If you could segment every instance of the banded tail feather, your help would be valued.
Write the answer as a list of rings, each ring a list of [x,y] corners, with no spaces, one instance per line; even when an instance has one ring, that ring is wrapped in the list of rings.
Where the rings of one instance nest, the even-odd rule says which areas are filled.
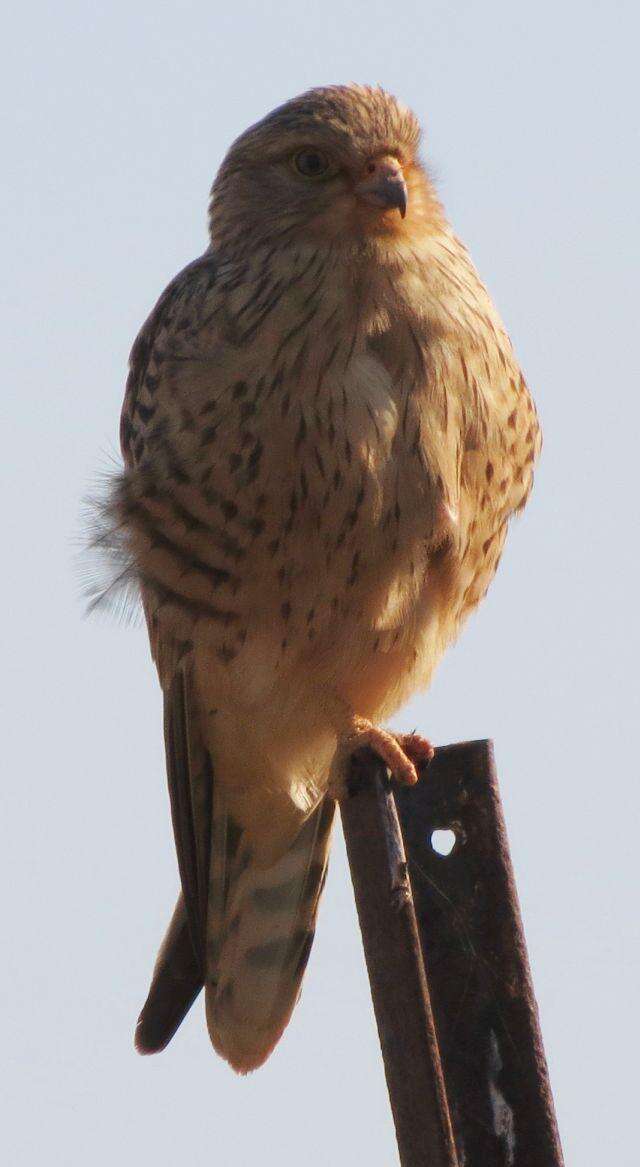
[[[267,1059],[283,1033],[299,996],[301,983],[313,942],[318,904],[325,880],[335,804],[326,797],[302,827],[294,842],[276,861],[265,867],[249,862],[244,866],[240,852],[240,867],[229,886],[215,982],[206,985],[206,1010],[209,1033],[215,1049],[241,1074],[257,1068]]]
[[[266,1060],[284,1031],[296,1003],[313,940],[318,903],[325,880],[335,804],[325,797],[278,856],[267,864],[255,859],[244,833],[228,812],[223,784],[216,782],[211,760],[200,733],[189,660],[180,663],[165,697],[165,740],[172,815],[182,890],[158,956],[148,996],[137,1023],[135,1045],[140,1053],[157,1053],[168,1044],[204,985],[208,1031],[214,1048],[240,1073],[250,1072]]]

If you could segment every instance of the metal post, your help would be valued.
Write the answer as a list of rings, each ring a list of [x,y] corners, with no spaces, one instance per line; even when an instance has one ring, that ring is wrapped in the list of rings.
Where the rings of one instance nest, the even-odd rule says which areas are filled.
[[[366,752],[356,757],[341,812],[402,1167],[562,1167],[562,1156],[490,741],[441,747],[416,788],[390,785],[380,761]],[[439,847],[437,831],[448,831],[451,851]]]
[[[394,792],[408,858],[411,884],[429,985],[457,1149],[464,1167],[562,1167],[563,1160],[500,798],[492,742],[484,740],[439,748],[421,783],[411,789],[396,787]],[[438,854],[434,830],[451,830],[456,841],[449,855]]]
[[[423,961],[407,872],[407,865],[394,801],[384,767],[375,756],[362,754],[354,757],[347,795],[341,802],[342,819],[361,930],[402,1167],[458,1167]]]

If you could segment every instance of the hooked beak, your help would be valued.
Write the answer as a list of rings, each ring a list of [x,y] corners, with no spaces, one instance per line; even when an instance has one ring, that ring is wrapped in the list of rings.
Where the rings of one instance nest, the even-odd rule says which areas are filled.
[[[366,165],[364,177],[356,184],[355,191],[358,198],[369,205],[381,209],[398,209],[402,218],[406,215],[408,199],[408,191],[401,164],[394,156],[389,155],[371,159]]]

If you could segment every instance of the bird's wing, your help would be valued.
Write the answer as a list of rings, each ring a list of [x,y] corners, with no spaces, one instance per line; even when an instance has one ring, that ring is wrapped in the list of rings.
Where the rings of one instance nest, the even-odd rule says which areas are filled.
[[[202,970],[195,954],[186,912],[184,897],[181,892],[165,937],[158,954],[148,995],[137,1023],[135,1038],[136,1049],[143,1054],[157,1053],[164,1049],[174,1035],[203,986]]]
[[[128,375],[120,422],[120,443],[125,464],[129,469],[140,461],[146,433],[155,410],[152,403],[144,404],[148,397],[154,398],[161,378],[166,375],[165,362],[173,357],[183,357],[197,348],[192,330],[186,344],[180,316],[182,310],[195,303],[200,317],[207,296],[216,286],[216,260],[213,252],[208,251],[189,264],[173,278],[161,295],[137,336],[130,355]]]
[[[177,669],[170,687],[164,694],[165,748],[173,827],[187,920],[194,950],[200,969],[204,970],[206,962],[206,942],[207,910],[214,786],[213,770],[209,753],[202,741],[189,664],[181,664]]]
[[[157,1052],[164,1048],[175,1032],[204,984],[207,974],[212,938],[210,931],[209,884],[212,867],[219,869],[223,887],[225,858],[229,848],[226,836],[231,822],[217,804],[215,780],[209,753],[202,739],[196,701],[194,696],[191,657],[187,653],[176,669],[171,683],[164,695],[165,750],[173,826],[182,891],[157,959],[151,986],[136,1029],[136,1047],[143,1053]],[[212,864],[212,825],[217,823],[217,862]]]
[[[194,320],[201,322],[215,286],[215,258],[208,252],[178,274],[163,293],[133,344],[119,437],[127,470],[114,491],[109,518],[114,535],[111,542],[139,583],[152,648],[164,693],[164,728],[167,772],[174,832],[182,890],[157,959],[149,993],[136,1030],[136,1047],[143,1053],[157,1052],[168,1043],[204,984],[206,965],[208,895],[215,788],[211,759],[200,732],[199,715],[194,697],[192,657],[188,640],[173,633],[172,621],[162,620],[162,591],[175,569],[171,551],[179,558],[178,571],[183,569],[191,551],[183,530],[177,533],[174,548],[171,535],[181,503],[167,482],[166,446],[176,434],[175,420],[168,415],[167,404],[173,393],[177,369],[202,353],[205,329],[198,328],[185,335],[184,313],[192,311]],[[131,520],[152,531],[147,549],[164,543],[167,555],[161,565],[152,562],[146,579],[145,566],[128,542]],[[158,490],[166,503],[165,513],[144,510],[147,495],[151,507]],[[224,814],[218,828],[224,834],[226,820]]]
[[[256,825],[240,798],[231,804],[229,773],[215,775],[209,752],[216,701],[214,664],[231,661],[244,641],[243,621],[255,602],[263,613],[264,591],[255,588],[247,600],[247,581],[255,561],[253,548],[265,525],[241,487],[254,483],[263,449],[259,431],[248,425],[266,383],[261,369],[253,386],[240,377],[251,320],[239,310],[232,324],[226,288],[218,282],[214,256],[207,254],[184,271],[164,293],[135,343],[122,421],[122,443],[126,466],[111,503],[114,525],[123,531],[123,554],[141,590],[153,652],[164,694],[167,769],[182,895],[161,952],[137,1032],[137,1047],[146,1052],[163,1048],[205,982],[209,1031],[215,1047],[239,1070],[246,1071],[262,1062],[280,1036],[294,1006],[313,936],[316,911],[327,862],[333,810],[331,800],[320,801],[307,819],[296,811],[296,829],[280,823],[275,805]],[[268,860],[255,844],[255,831],[275,836]],[[266,311],[260,286],[249,305],[260,321]]]
[[[153,652],[165,693],[197,624],[207,628],[208,645],[225,659],[243,633],[236,595],[242,580],[239,568],[250,561],[251,542],[264,525],[235,501],[238,485],[229,468],[236,463],[229,443],[237,440],[237,412],[243,407],[232,375],[242,357],[241,342],[230,343],[227,334],[228,290],[219,284],[215,256],[208,251],[175,278],[160,298],[134,344],[121,421],[121,442],[126,470],[115,483],[107,509],[111,545],[123,582],[134,581],[142,595]]]

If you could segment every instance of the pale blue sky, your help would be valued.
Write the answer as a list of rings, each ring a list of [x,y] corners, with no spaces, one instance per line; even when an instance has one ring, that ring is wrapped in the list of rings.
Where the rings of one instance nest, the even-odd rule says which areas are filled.
[[[468,245],[504,316],[538,402],[546,445],[530,509],[514,530],[490,597],[442,668],[430,694],[413,701],[398,724],[423,728],[438,742],[493,735],[545,1039],[568,1167],[638,1167],[636,1111],[640,942],[638,919],[638,631],[638,178],[637,7],[634,3],[392,2],[184,3],[113,2],[97,7],[64,1],[55,5],[24,2],[4,18],[4,179],[1,190],[5,280],[2,492],[5,536],[2,760],[4,932],[2,1138],[11,1165],[187,1164],[393,1167],[397,1157],[342,844],[338,841],[301,1004],[280,1047],[266,1068],[246,1080],[237,1079],[209,1049],[199,1004],[167,1052],[152,1060],[133,1054],[132,1031],[177,882],[162,757],[160,698],[142,630],[82,619],[73,562],[80,499],[117,449],[117,424],[129,347],[139,325],[172,274],[204,248],[207,189],[230,139],[272,106],[314,84],[352,80],[383,84],[411,104],[426,126],[426,152],[450,216]]]

